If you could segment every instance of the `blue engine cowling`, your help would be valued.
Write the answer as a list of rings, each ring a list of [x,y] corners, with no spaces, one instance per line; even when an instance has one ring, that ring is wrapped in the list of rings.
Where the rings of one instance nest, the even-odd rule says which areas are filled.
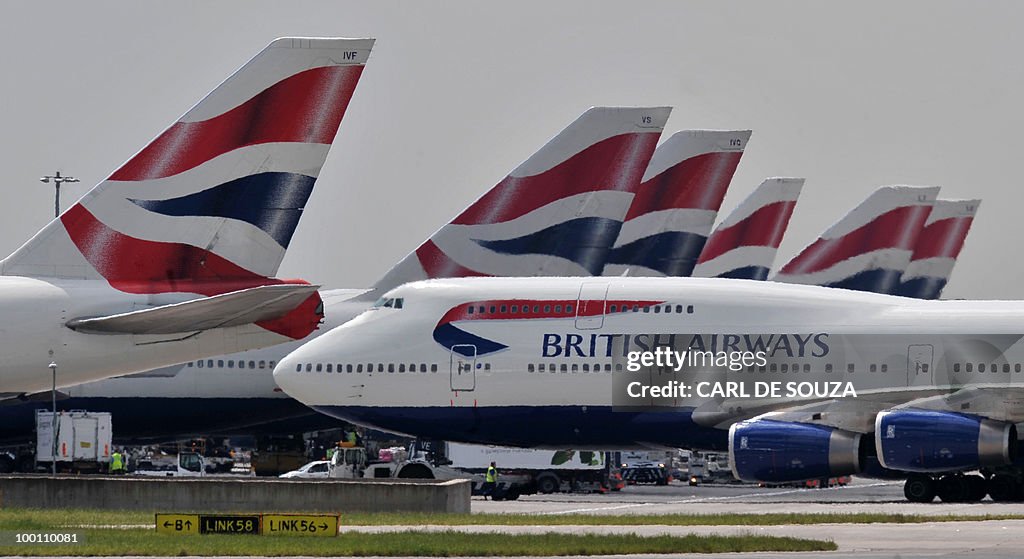
[[[735,424],[730,428],[729,443],[730,461],[734,476],[743,481],[774,482],[788,482],[853,474],[859,472],[861,463],[860,444],[861,435],[826,426],[769,420],[753,420]]]
[[[984,466],[1010,464],[1016,455],[1017,435],[1014,425],[975,416],[951,412],[910,409],[882,411],[876,416],[875,429],[875,443],[879,461],[885,468],[913,472],[931,473],[969,470]]]

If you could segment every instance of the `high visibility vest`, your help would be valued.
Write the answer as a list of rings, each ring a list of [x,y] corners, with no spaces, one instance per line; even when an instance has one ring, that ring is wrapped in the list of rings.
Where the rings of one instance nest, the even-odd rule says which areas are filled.
[[[355,445],[357,439],[357,435],[354,431],[350,431],[347,436],[347,442],[351,443]]]
[[[492,483],[496,482],[497,475],[497,470],[493,467],[489,467],[486,473],[485,482]]]
[[[112,454],[110,467],[111,471],[119,471],[123,469],[122,457],[120,453],[116,452]]]

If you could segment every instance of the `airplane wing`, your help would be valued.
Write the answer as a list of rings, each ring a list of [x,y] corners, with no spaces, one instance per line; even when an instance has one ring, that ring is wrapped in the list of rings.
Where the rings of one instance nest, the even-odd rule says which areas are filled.
[[[204,298],[142,310],[106,316],[73,319],[66,323],[68,327],[78,332],[93,334],[179,334],[240,325],[279,318],[296,308],[318,289],[317,285],[280,284],[261,286]]]

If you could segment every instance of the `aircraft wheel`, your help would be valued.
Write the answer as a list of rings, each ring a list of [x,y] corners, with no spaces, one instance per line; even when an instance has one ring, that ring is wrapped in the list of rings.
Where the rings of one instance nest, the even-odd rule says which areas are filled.
[[[988,493],[994,501],[1001,502],[1011,502],[1020,500],[1021,496],[1021,488],[1014,476],[1006,475],[996,475],[988,480],[987,485]]]
[[[404,466],[398,473],[397,477],[405,479],[434,479],[433,472],[427,467],[421,464],[409,464],[411,465]]]
[[[937,484],[936,492],[939,498],[943,502],[965,502],[969,500],[970,494],[968,483],[964,476],[954,474],[941,477]]]
[[[908,477],[905,483],[904,490],[904,494],[908,501],[919,503],[929,503],[933,501],[936,495],[936,483],[931,477],[923,475],[916,474]]]
[[[969,475],[964,477],[968,488],[968,492],[967,501],[972,502],[979,502],[987,496],[988,492],[988,487],[985,478],[979,475]]]

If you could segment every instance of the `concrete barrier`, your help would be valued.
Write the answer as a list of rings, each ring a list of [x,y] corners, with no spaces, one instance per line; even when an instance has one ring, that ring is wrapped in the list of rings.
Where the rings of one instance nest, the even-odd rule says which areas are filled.
[[[469,513],[471,486],[468,480],[290,480],[247,478],[170,478],[12,475],[0,477],[0,508],[85,509],[108,509],[177,512],[228,511],[237,512],[436,512]]]

